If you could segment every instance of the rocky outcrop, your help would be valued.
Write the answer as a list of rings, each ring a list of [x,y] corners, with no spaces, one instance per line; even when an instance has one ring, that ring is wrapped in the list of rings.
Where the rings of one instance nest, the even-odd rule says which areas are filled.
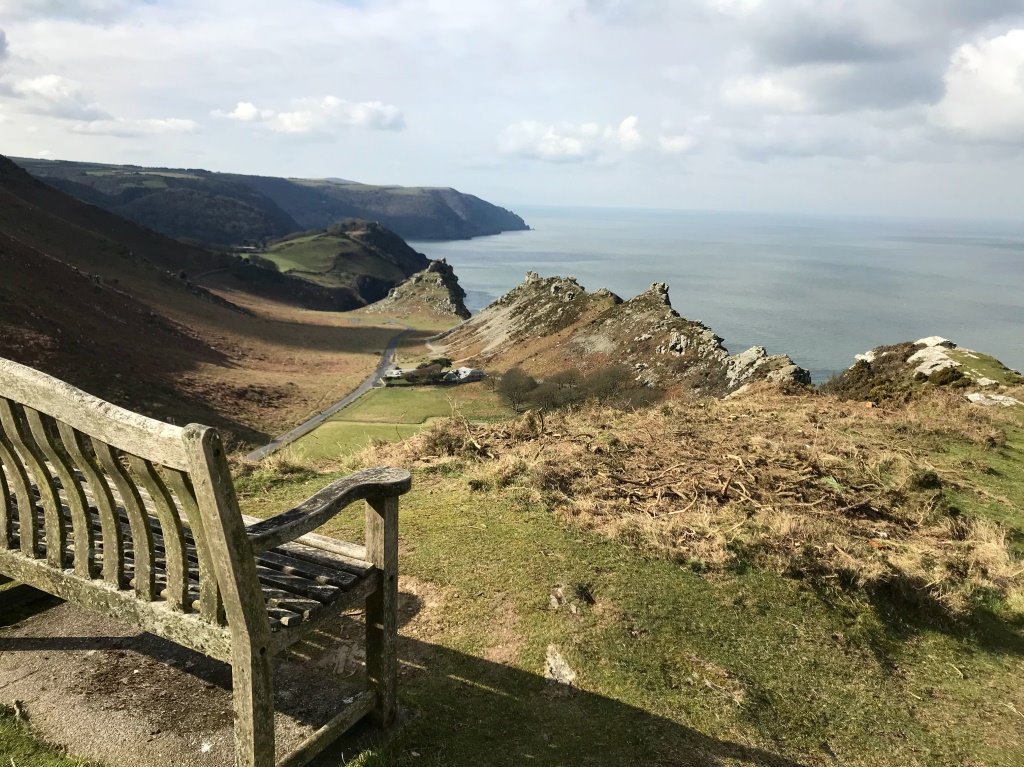
[[[1020,386],[1024,381],[1020,374],[989,355],[959,346],[954,342],[941,336],[930,336],[916,341],[878,347],[855,357],[855,364],[822,386],[822,390],[852,399],[864,399],[878,403],[908,400],[931,386],[951,387],[965,391],[969,400],[978,404],[991,404],[1004,395],[992,394],[980,395],[979,390],[997,390],[1001,387]],[[1004,400],[999,404],[1014,404]]]
[[[390,290],[386,297],[366,308],[368,312],[386,313],[398,316],[408,316],[425,313],[439,316],[466,319],[471,316],[464,303],[465,294],[452,267],[444,259],[431,261],[426,269],[413,275],[408,279]]]
[[[531,271],[522,283],[468,321],[439,337],[434,346],[442,346],[449,357],[471,359],[478,364],[494,367],[524,366],[541,373],[571,366],[589,368],[616,361],[634,369],[637,381],[655,387],[688,389],[701,394],[720,396],[754,380],[770,380],[783,384],[810,384],[810,374],[785,355],[770,356],[761,346],[731,356],[718,336],[704,324],[683,318],[672,308],[667,284],[657,283],[627,302],[605,289],[590,293],[572,277],[542,277]]]

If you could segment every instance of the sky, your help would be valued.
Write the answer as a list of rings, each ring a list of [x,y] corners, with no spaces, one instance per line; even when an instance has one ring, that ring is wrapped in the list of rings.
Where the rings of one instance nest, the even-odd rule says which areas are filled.
[[[800,213],[1024,219],[1024,0],[383,0],[0,0],[0,153],[19,156],[182,167],[297,177],[337,177],[373,183],[451,186],[503,205],[565,205]]]

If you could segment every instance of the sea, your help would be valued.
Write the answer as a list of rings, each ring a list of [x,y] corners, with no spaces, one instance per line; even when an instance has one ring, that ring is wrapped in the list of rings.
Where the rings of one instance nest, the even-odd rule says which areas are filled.
[[[939,334],[963,346],[991,354],[1012,368],[1024,371],[1024,222],[838,217],[795,215],[521,206],[514,208],[532,229],[461,241],[410,243],[429,257],[448,259],[467,294],[467,305],[474,313],[524,280],[526,272],[574,277],[590,291],[605,287],[627,300],[657,282],[668,283],[672,305],[684,317],[705,323],[717,333],[732,354],[758,344],[772,354],[787,353],[819,383],[854,363],[854,355],[875,347]]]

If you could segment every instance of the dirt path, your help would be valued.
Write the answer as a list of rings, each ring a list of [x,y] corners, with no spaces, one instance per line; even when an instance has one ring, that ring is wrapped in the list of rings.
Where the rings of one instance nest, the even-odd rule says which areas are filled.
[[[413,329],[407,328],[390,339],[374,372],[353,391],[326,409],[321,411],[294,428],[267,444],[252,451],[245,456],[247,460],[258,461],[270,455],[309,433],[321,425],[342,409],[352,403],[375,386],[381,381],[384,371],[393,363],[395,348]]]

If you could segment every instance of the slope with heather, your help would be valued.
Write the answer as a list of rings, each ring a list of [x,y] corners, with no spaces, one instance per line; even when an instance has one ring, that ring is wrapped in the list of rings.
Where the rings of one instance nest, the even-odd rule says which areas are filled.
[[[590,293],[572,278],[542,278],[531,271],[524,282],[467,321],[435,339],[434,347],[454,359],[464,359],[498,369],[521,365],[532,372],[547,373],[561,370],[571,363],[574,367],[591,368],[612,362],[630,366],[639,382],[652,387],[688,390],[695,393],[722,395],[752,381],[766,379],[781,383],[810,384],[809,374],[784,355],[769,356],[763,347],[755,347],[731,356],[713,331],[701,323],[685,319],[672,308],[665,283],[655,283],[650,289],[627,301],[604,289]]]
[[[159,418],[210,423],[250,442],[265,440],[267,434],[282,431],[355,387],[375,366],[394,329],[369,320],[301,309],[306,289],[320,289],[312,283],[223,254],[180,243],[73,198],[38,181],[4,158],[0,158],[0,257],[4,279],[0,283],[0,355],[37,367],[108,399]],[[351,305],[360,307],[366,301],[354,298]]]

